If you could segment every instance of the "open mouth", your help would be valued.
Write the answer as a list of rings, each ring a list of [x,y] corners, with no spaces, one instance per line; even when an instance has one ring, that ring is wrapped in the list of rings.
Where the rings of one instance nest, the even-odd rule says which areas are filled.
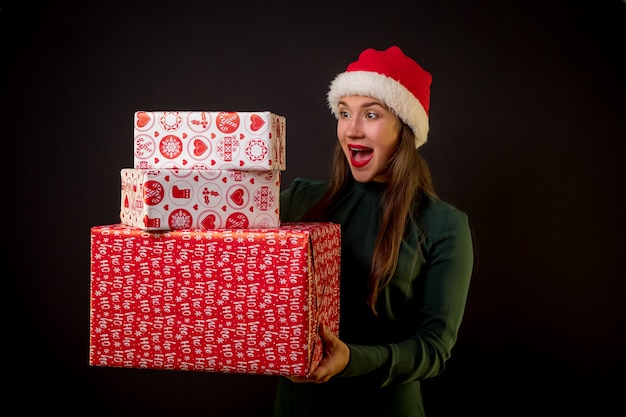
[[[364,166],[372,159],[373,155],[373,149],[359,145],[349,145],[348,148],[350,155],[350,159],[351,163],[354,167],[359,168]]]

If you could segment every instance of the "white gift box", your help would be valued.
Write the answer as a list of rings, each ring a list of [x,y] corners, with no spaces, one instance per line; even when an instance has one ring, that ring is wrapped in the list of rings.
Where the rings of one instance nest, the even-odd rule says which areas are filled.
[[[266,111],[251,112],[225,111],[136,111],[134,118],[134,168],[151,169],[171,168],[178,169],[228,169],[249,171],[286,170],[286,153],[285,149],[286,123],[285,117]]]
[[[148,230],[173,230],[190,228],[207,229],[268,228],[280,226],[279,213],[280,171],[257,171],[194,169],[149,169],[123,168],[121,172],[121,202],[120,219],[122,224]]]

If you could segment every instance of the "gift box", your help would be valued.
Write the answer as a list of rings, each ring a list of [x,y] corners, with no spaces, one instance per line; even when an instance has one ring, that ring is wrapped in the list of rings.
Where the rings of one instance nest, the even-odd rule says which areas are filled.
[[[339,316],[340,225],[332,223],[286,223],[275,229],[230,229],[210,230],[190,229],[161,232],[146,231],[121,224],[91,227],[90,343],[89,364],[95,366],[294,376],[306,376],[321,360],[322,348],[318,330],[321,323],[338,335]]]
[[[280,171],[199,170],[173,169],[146,169],[124,168],[121,172],[121,200],[120,219],[122,224],[140,228],[146,230],[172,230],[192,228],[209,229],[234,228],[267,228],[280,226],[279,213]]]
[[[221,169],[252,170],[286,170],[285,138],[286,134],[286,118],[267,111],[254,112],[198,111],[136,111],[134,121],[134,168]]]

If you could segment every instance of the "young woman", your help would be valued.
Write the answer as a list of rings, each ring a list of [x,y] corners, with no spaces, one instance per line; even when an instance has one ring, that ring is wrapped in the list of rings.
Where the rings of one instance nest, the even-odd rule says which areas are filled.
[[[332,81],[327,96],[329,107],[337,118],[337,145],[334,156],[332,177],[328,180],[295,179],[281,194],[281,221],[329,221],[341,224],[340,332],[338,338],[324,328],[320,329],[325,348],[324,358],[308,379],[279,377],[274,416],[328,416],[335,415],[424,416],[424,410],[419,381],[441,374],[455,344],[464,312],[473,265],[473,249],[471,231],[466,214],[438,198],[434,190],[429,170],[419,151],[428,138],[431,75],[395,45],[383,51],[367,49]]]

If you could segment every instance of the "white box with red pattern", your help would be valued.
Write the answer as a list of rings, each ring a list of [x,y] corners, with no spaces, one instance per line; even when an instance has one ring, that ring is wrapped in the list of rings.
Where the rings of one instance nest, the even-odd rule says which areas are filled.
[[[280,226],[279,213],[280,171],[254,171],[199,169],[144,169],[126,168],[121,170],[121,200],[120,219],[123,224],[147,230],[172,230],[192,228],[209,229],[232,228],[267,228]]]
[[[249,112],[239,111],[136,111],[134,119],[134,168],[209,169],[258,170],[286,170],[286,159],[285,141],[286,135],[286,121],[285,117],[266,111]]]

